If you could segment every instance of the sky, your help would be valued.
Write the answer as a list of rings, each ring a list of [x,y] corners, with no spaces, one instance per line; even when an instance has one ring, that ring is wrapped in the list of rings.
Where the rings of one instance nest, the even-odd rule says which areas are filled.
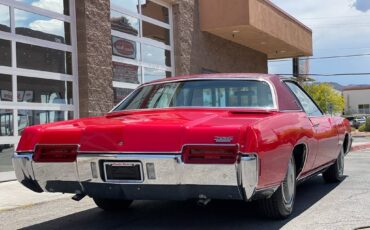
[[[64,37],[64,24],[62,21],[21,10],[15,9],[15,27],[24,27],[39,31]],[[63,0],[16,0],[21,1],[31,5],[37,7],[50,10],[59,13],[63,13]],[[10,20],[9,7],[4,5],[0,5],[0,24],[10,26]]]
[[[350,73],[369,73],[368,75],[356,76],[345,76],[313,77],[316,81],[323,82],[336,82],[343,85],[360,84],[370,84],[370,0],[274,0],[270,0],[275,4],[313,30],[313,58],[333,56],[360,55],[366,54],[363,56],[343,58],[322,59],[310,60],[310,74],[327,74]],[[282,74],[292,74],[292,63],[291,59],[269,61],[269,73]]]

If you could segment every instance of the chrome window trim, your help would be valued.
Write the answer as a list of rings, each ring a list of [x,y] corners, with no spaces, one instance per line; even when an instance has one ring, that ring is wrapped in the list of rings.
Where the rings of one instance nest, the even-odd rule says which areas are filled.
[[[277,92],[275,88],[271,82],[265,79],[257,78],[259,77],[252,78],[240,77],[224,78],[220,77],[220,78],[215,77],[205,78],[197,78],[193,78],[179,79],[171,80],[170,78],[167,80],[156,82],[146,83],[142,84],[132,92],[125,98],[114,107],[109,113],[116,112],[120,112],[118,111],[113,111],[120,105],[126,101],[132,94],[144,87],[154,85],[160,84],[171,83],[191,81],[196,81],[219,80],[236,80],[255,81],[264,82],[268,84],[270,88],[273,103],[273,107],[224,107],[194,106],[169,107],[163,108],[153,108],[139,109],[123,110],[119,110],[122,111],[143,111],[147,110],[168,109],[183,108],[187,108],[191,109],[191,108],[214,109],[251,109],[270,110],[274,110],[279,111],[277,96]]]

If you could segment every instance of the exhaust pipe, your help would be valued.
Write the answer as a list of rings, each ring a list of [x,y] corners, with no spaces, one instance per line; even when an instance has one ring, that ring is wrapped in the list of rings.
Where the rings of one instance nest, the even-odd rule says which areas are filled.
[[[87,195],[85,194],[75,194],[72,198],[72,200],[76,201],[80,201],[81,200]]]
[[[197,205],[204,207],[212,200],[206,196],[202,194],[201,195],[200,193],[199,198],[197,202]]]

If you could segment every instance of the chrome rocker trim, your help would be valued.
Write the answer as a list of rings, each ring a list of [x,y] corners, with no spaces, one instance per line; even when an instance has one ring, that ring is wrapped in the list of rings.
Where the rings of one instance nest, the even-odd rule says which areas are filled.
[[[212,199],[220,199],[251,200],[256,190],[259,175],[258,158],[256,154],[243,154],[238,162],[234,164],[184,164],[180,154],[162,155],[118,154],[79,154],[75,162],[67,163],[40,163],[32,161],[32,153],[15,153],[12,160],[18,181],[28,188],[36,192],[57,192],[88,195],[92,197],[143,200],[176,200],[197,199],[202,196]],[[142,164],[142,181],[105,181],[103,166],[103,161],[136,161]],[[148,165],[154,169],[155,175],[149,175]]]

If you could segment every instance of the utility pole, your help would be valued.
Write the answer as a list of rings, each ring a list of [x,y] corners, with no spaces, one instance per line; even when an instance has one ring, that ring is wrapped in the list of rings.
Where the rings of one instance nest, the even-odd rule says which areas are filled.
[[[293,57],[293,75],[299,83],[302,83],[302,78],[300,77],[299,64],[299,58],[295,57],[294,59]]]

